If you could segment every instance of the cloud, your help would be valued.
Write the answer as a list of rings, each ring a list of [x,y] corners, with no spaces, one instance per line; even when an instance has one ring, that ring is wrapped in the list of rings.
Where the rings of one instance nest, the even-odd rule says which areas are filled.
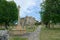
[[[39,16],[40,7],[40,3],[42,3],[42,0],[21,0],[17,1],[19,0],[13,0],[17,3],[16,4],[21,6],[20,13],[20,17],[25,17],[26,15],[31,16],[36,18],[36,20],[40,20],[40,14]]]
[[[27,4],[28,8],[30,6],[35,6],[36,5],[35,1],[31,0],[29,1],[28,2],[28,6]]]
[[[6,0],[9,1],[13,1],[11,0]]]

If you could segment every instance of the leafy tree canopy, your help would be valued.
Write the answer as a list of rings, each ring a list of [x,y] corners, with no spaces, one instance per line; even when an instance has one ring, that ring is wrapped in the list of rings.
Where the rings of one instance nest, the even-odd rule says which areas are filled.
[[[9,23],[13,23],[16,19],[17,21],[18,15],[18,9],[15,2],[13,1],[7,2],[9,1],[4,0],[0,0],[0,23],[5,23],[6,28],[8,24],[9,26]]]

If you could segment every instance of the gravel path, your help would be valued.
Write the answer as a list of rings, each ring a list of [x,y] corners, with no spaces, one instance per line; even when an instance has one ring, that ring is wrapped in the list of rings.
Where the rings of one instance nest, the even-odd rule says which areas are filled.
[[[39,40],[39,36],[41,28],[41,26],[39,26],[36,30],[29,35],[28,40]]]

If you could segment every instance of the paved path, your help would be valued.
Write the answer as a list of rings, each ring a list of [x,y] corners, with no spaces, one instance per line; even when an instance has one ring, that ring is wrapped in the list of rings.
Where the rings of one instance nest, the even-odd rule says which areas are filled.
[[[39,26],[36,30],[29,35],[28,40],[39,40],[39,36],[41,28],[41,26]]]
[[[20,37],[27,38],[29,39],[27,40],[39,40],[39,36],[41,29],[41,25],[37,27],[37,28],[34,32],[28,33],[25,34]]]

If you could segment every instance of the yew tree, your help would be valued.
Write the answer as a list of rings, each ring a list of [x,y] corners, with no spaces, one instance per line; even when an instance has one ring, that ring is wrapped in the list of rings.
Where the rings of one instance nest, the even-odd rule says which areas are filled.
[[[5,24],[5,28],[8,29],[9,23],[12,23],[18,19],[18,9],[16,3],[13,1],[0,0],[0,24]]]
[[[42,22],[46,25],[46,27],[49,27],[47,25],[51,22],[50,21],[53,23],[60,23],[60,0],[46,0],[44,1],[43,2],[41,8],[42,8],[41,13]]]

